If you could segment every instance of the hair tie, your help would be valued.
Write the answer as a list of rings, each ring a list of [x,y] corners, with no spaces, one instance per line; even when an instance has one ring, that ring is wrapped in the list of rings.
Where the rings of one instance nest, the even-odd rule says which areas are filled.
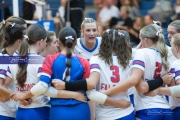
[[[74,40],[75,39],[71,36],[68,36],[64,38],[67,40],[68,39]]]
[[[14,27],[15,23],[12,23],[11,26]]]
[[[23,35],[24,38],[28,40],[29,40],[29,37],[27,35]]]
[[[107,29],[106,32],[109,33],[110,29]]]
[[[124,36],[124,34],[120,32],[118,32],[118,35],[121,36],[121,35]]]
[[[160,35],[158,34],[162,32],[162,29],[159,29],[156,33],[157,37],[158,36]]]
[[[5,20],[3,19],[2,23],[5,24]]]

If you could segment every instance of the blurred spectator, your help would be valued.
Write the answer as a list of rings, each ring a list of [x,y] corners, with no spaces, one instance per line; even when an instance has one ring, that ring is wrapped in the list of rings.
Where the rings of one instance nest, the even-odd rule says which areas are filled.
[[[23,13],[22,14],[22,18],[26,20],[32,20],[33,18],[33,17],[35,10],[35,6],[33,1],[29,0],[24,0],[23,3],[22,9]]]
[[[149,15],[153,16],[154,20],[157,20],[163,22],[161,23],[165,23],[167,18],[171,16],[172,12],[171,4],[171,0],[156,0],[156,4],[155,4],[154,8],[150,9],[148,12]]]
[[[83,20],[84,14],[85,5],[85,1],[83,0],[71,0],[69,1],[70,3],[70,10],[71,8],[70,13],[70,14],[69,18],[70,16],[71,27],[76,31],[77,35],[77,37],[80,37],[80,27]],[[69,0],[64,0],[66,1],[65,14],[65,21],[67,21],[67,10],[68,12],[67,7],[67,1]]]
[[[11,15],[8,4],[6,3],[4,3],[4,19],[3,17],[4,20],[11,16]],[[0,20],[2,19],[0,14]],[[0,2],[0,7],[2,5]],[[0,13],[1,13],[1,7],[0,9]]]
[[[101,25],[98,24],[98,28],[99,36],[103,35],[102,34],[105,30],[105,28]]]
[[[6,3],[4,3],[4,19],[6,19],[11,16],[11,15],[8,4]]]
[[[144,25],[144,21],[143,17],[137,17],[133,24],[132,28],[128,28],[130,29],[128,31],[130,35],[130,39],[131,47],[133,47],[137,46],[140,42],[139,35],[141,27],[142,29]]]
[[[118,8],[121,8],[121,6],[124,6],[126,1],[128,0],[116,0],[116,4]],[[140,0],[130,0],[130,4],[131,2],[138,11],[139,9],[139,5],[138,1]]]
[[[36,8],[33,18],[33,19],[38,20],[52,20],[53,19],[52,15],[52,11],[50,10],[46,10],[51,8],[50,7],[49,4],[46,4],[45,0],[37,0],[40,2],[35,1],[34,3]],[[33,1],[35,0],[31,0]]]
[[[94,4],[95,4],[97,8],[96,11],[96,18],[98,18],[99,14],[101,10],[101,9],[105,7],[103,0],[94,0]]]
[[[128,29],[132,27],[133,26],[133,22],[129,16],[128,16],[130,9],[130,8],[126,6],[122,6],[120,10],[120,14],[121,18],[119,19],[118,19],[114,17],[111,19],[110,24],[110,28],[113,28],[120,29],[128,31]]]
[[[101,10],[98,17],[98,24],[102,24],[104,26],[109,26],[109,23],[112,17],[114,17],[118,19],[120,17],[119,13],[119,9],[115,6],[113,1],[115,0],[104,0],[106,6],[103,8]]]
[[[151,15],[148,15],[144,16],[144,24],[147,25],[152,24],[154,19],[153,18]]]
[[[139,10],[134,6],[134,2],[131,0],[125,0],[124,2],[124,6],[129,6],[130,8],[129,17],[133,20],[137,19],[135,18],[139,16],[140,16]]]
[[[61,18],[64,23],[65,21],[64,17],[65,13],[66,0],[60,0],[61,5],[58,9],[58,11],[56,15],[56,16]]]
[[[173,9],[175,14],[172,16],[171,17],[171,21],[173,21],[177,19],[180,19],[180,0],[176,0],[176,4],[175,2],[174,7]]]

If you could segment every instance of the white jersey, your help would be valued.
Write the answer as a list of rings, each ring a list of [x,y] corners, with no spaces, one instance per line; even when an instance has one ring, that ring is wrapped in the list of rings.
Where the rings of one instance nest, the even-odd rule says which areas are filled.
[[[128,95],[130,95],[134,94],[134,88],[135,90],[134,86],[128,89]],[[136,48],[132,48],[132,59],[134,58],[136,52]],[[131,60],[131,65],[132,63],[132,62]],[[129,77],[129,76],[128,75],[128,77]]]
[[[96,87],[96,90],[105,90],[110,88],[116,85],[124,80],[129,76],[131,69],[131,65],[127,66],[127,68],[123,70],[123,67],[118,63],[117,56],[114,55],[113,58],[113,65],[110,66],[106,64],[104,60],[103,60],[97,56],[95,56],[91,57],[90,62],[91,69],[90,73],[91,72],[95,71],[100,73],[100,80]],[[134,109],[132,105],[129,107],[124,109],[113,107],[115,106],[108,106],[104,105],[96,104],[96,109],[95,114],[96,120],[112,120],[116,119],[121,118],[128,115],[133,112]],[[110,96],[112,98],[117,100],[124,99],[130,101],[127,91],[123,92]]]
[[[165,71],[161,64],[161,58],[160,54],[157,50],[150,48],[143,48],[145,49],[141,49],[137,50],[133,61],[133,68],[138,68],[144,71],[144,76],[143,76],[145,81],[150,80],[154,80],[152,79],[157,78],[166,73],[170,71],[171,70]],[[145,96],[136,90],[134,91],[134,95],[135,107],[136,111],[145,109],[154,108],[170,108],[168,103],[166,99],[165,100],[165,96],[161,95],[157,95],[153,97],[149,96]]]
[[[174,68],[174,75],[175,81],[179,79],[180,79],[180,60],[179,59],[175,61],[174,60],[172,67],[173,70]],[[171,109],[173,109],[177,107],[180,107],[180,99],[174,97],[170,97],[170,99],[169,103],[171,107]]]
[[[0,115],[5,116],[11,117],[15,117],[17,109],[17,102],[14,101],[10,99],[10,100],[6,102],[1,102],[0,100]],[[0,64],[0,78],[1,78],[5,79],[7,74],[8,74],[9,70],[8,66],[10,65],[8,64]],[[2,85],[11,91],[14,92],[16,91],[15,84],[15,83],[13,80],[8,86]],[[0,53],[0,56],[9,56],[8,54],[4,54]],[[17,55],[15,52],[14,55]]]
[[[42,64],[28,64],[27,69],[27,73],[26,80],[24,84],[25,85],[22,89],[17,83],[16,76],[18,69],[18,65],[16,64],[12,65],[10,65],[9,68],[10,73],[7,75],[10,77],[14,80],[15,80],[16,86],[16,90],[22,92],[26,92],[30,90],[33,86],[39,82],[39,78],[41,74],[41,72]],[[32,99],[32,103],[30,105],[26,106],[23,105],[19,103],[19,107],[24,108],[36,108],[40,107],[49,106],[48,101],[49,103],[49,101],[48,97],[47,97],[43,95],[38,95],[40,96],[35,96],[30,99]],[[34,53],[30,53],[29,56],[37,56],[37,60],[39,55],[38,55]]]
[[[172,47],[167,46],[168,52],[168,57],[169,61],[173,63],[176,59],[177,61],[177,59],[173,54],[171,48]]]
[[[97,37],[96,39],[96,43],[94,48],[90,50],[83,45],[82,40],[83,39],[79,38],[77,40],[77,45],[75,46],[75,50],[74,51],[76,55],[88,60],[90,60],[91,57],[99,53],[100,43],[101,45],[101,40],[102,38],[101,37]]]

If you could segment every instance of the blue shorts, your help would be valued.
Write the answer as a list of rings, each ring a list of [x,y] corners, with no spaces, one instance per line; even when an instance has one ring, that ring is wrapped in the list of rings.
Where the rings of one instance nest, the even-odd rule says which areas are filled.
[[[4,116],[0,115],[0,120],[15,120],[15,118]]]
[[[58,105],[60,106],[55,105],[51,106],[50,113],[50,120],[90,120],[90,110],[89,106],[87,102],[83,103],[82,103],[74,105]]]
[[[16,120],[49,120],[49,114],[50,108],[48,107],[41,107],[39,108],[18,108],[18,110],[16,116]]]
[[[135,114],[136,118],[138,118],[142,120],[173,120],[173,117],[171,109],[154,108],[150,108],[152,109],[147,109],[136,111],[136,116]]]
[[[180,120],[180,107],[177,107],[171,111],[173,111],[173,120]]]
[[[116,119],[119,120],[135,120],[135,116],[134,111],[132,113],[126,116],[125,116],[122,118]]]
[[[132,104],[134,108],[134,94],[130,95],[129,95],[131,103],[132,103]]]

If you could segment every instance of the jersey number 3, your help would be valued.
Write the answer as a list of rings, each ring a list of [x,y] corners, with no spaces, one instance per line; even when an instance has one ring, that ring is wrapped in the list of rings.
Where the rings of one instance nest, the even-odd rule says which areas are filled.
[[[162,69],[162,64],[158,62],[156,62],[156,68],[154,74],[154,78],[156,78],[160,77],[161,74],[160,73]]]
[[[118,83],[120,80],[119,72],[119,68],[116,66],[110,66],[110,69],[112,72],[113,77],[112,75],[111,80],[113,83]]]

